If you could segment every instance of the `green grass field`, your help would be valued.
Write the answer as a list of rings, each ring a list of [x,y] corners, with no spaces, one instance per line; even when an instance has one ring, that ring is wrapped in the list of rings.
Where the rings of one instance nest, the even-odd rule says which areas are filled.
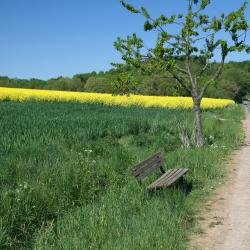
[[[242,142],[241,121],[244,112],[238,106],[217,110],[208,110],[203,113],[204,127],[207,143],[205,149],[185,148],[181,147],[178,125],[184,125],[187,129],[187,134],[192,135],[193,112],[186,110],[171,110],[155,108],[128,108],[70,103],[49,103],[29,102],[25,103],[7,102],[0,102],[0,249],[7,249],[151,249],[186,249],[189,232],[193,231],[196,224],[195,217],[204,197],[224,176],[223,162],[231,151]],[[186,194],[178,186],[153,193],[146,192],[146,186],[161,173],[157,172],[139,185],[131,174],[131,168],[135,163],[161,150],[167,160],[166,168],[186,167],[191,169],[185,179],[193,185],[192,193]],[[228,120],[219,120],[224,117]]]

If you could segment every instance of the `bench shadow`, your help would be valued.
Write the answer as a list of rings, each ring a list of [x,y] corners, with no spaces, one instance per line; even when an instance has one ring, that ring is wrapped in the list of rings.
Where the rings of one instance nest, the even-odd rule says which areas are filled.
[[[173,189],[178,189],[184,193],[186,195],[187,195],[192,192],[193,186],[192,182],[185,180],[187,179],[181,178],[180,179],[169,187],[169,189],[175,188]]]

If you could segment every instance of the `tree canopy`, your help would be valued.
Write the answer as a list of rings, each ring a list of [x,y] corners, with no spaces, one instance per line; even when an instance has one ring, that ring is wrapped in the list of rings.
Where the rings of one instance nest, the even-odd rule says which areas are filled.
[[[120,0],[122,6],[132,13],[141,15],[145,18],[144,27],[145,32],[156,31],[157,36],[157,40],[154,47],[150,48],[146,48],[142,39],[138,37],[135,33],[124,39],[118,37],[114,45],[118,52],[120,52],[125,64],[130,65],[135,68],[135,72],[139,70],[148,74],[164,72],[170,74],[186,92],[191,95],[194,103],[195,125],[195,140],[197,146],[204,146],[204,141],[201,116],[201,101],[208,88],[217,81],[223,71],[226,58],[231,52],[250,52],[250,48],[245,42],[246,34],[249,26],[245,16],[247,1],[245,1],[239,9],[228,14],[220,13],[216,16],[209,16],[206,11],[207,7],[211,4],[212,0],[185,0],[186,4],[186,11],[184,4],[179,13],[168,16],[162,14],[155,18],[143,7],[137,8],[122,0]],[[126,90],[131,93],[131,87],[123,88],[127,85],[133,85],[135,82],[131,74],[119,79],[122,94]],[[215,70],[211,71],[217,64],[213,63],[216,53],[220,53],[220,62]],[[196,67],[196,60],[200,60],[201,67]],[[113,64],[119,68],[123,67],[123,64]],[[174,26],[174,29],[169,29],[170,26]],[[180,63],[183,59],[185,63]],[[211,72],[208,74],[203,74],[206,72]]]

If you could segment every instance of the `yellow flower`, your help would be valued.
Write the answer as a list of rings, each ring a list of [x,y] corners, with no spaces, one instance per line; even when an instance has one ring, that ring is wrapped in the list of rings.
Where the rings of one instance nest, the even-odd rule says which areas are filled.
[[[10,88],[4,88],[0,87],[0,100],[5,100],[7,99],[15,101],[25,101],[29,100],[46,101],[69,102],[72,101],[83,103],[101,103],[107,105],[131,106],[136,105],[136,106],[149,107],[177,108],[193,108],[193,102],[191,97],[178,97],[156,96],[144,96],[140,95],[120,96],[114,96],[111,94],[94,93],[80,92],[56,91],[50,90],[36,90],[32,89]],[[221,108],[230,105],[234,104],[234,101],[226,99],[221,99],[203,98],[201,106],[205,109],[208,108]]]

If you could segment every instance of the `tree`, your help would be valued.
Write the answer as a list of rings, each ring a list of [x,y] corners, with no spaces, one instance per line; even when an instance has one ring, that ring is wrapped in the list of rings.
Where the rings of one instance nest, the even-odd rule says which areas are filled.
[[[149,74],[166,72],[172,76],[178,83],[193,99],[195,119],[195,140],[197,147],[204,146],[204,139],[201,116],[201,102],[204,95],[208,88],[219,78],[223,71],[225,60],[229,53],[246,51],[250,53],[250,47],[245,43],[246,33],[249,27],[245,16],[245,12],[247,5],[247,1],[237,10],[226,15],[222,13],[218,16],[211,17],[205,13],[207,7],[211,4],[211,0],[186,0],[186,4],[187,12],[169,16],[161,15],[157,18],[153,18],[144,7],[138,9],[122,0],[121,4],[130,12],[144,16],[145,20],[144,27],[144,31],[156,31],[157,35],[157,42],[153,48],[145,48],[143,40],[135,34],[133,34],[125,39],[119,37],[114,44],[115,48],[120,52],[126,65],[130,65],[134,67],[135,71],[145,72]],[[221,58],[220,63],[215,63],[215,54],[219,49]],[[124,67],[124,64],[112,64],[118,67]],[[168,29],[171,25],[175,29]],[[176,30],[172,33],[168,30]],[[198,60],[200,67],[197,67]]]

